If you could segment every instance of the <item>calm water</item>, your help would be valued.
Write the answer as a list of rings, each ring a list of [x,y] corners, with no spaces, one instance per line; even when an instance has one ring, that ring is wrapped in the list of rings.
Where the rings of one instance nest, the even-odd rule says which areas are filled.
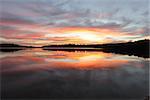
[[[48,51],[40,49],[29,49],[27,50],[22,50],[14,52],[1,53],[0,57],[1,65],[1,90],[2,98],[47,98],[45,99],[52,98],[109,98],[114,99],[112,98],[137,99],[142,99],[148,95],[148,86],[149,82],[148,78],[149,74],[149,59],[139,58],[134,56],[122,55],[100,52],[78,51],[73,52],[63,51]]]

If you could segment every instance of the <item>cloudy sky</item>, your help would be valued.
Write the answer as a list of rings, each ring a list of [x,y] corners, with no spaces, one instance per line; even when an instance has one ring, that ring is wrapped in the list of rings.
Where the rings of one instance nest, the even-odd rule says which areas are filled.
[[[79,44],[104,43],[109,43],[132,41],[141,39],[150,38],[149,33],[149,20],[150,18],[148,9],[149,5],[149,0],[0,0],[0,42],[4,42],[15,43],[19,44],[26,45],[40,46],[50,44],[66,44],[70,43]]]

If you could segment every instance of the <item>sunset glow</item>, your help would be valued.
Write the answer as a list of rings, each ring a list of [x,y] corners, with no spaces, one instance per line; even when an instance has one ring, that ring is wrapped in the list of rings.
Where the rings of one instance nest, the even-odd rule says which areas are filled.
[[[12,64],[20,64],[20,63],[24,64],[27,60],[34,62],[38,62],[34,65],[34,63],[31,68],[27,67],[26,67],[23,65],[22,66],[19,70],[19,68],[15,71],[24,70],[28,70],[35,69],[35,70],[40,68],[45,69],[51,68],[66,69],[72,69],[85,70],[109,68],[115,68],[122,64],[128,64],[128,59],[123,58],[122,59],[120,55],[120,59],[115,59],[115,58],[112,53],[96,52],[76,52],[58,51],[45,51],[41,49],[35,49],[31,50],[25,50],[23,54],[22,51],[19,51],[17,52],[13,55],[12,53],[11,55],[6,53],[6,55],[4,54],[0,56],[1,59],[3,59],[3,63],[5,63],[9,62]],[[13,57],[16,60],[9,60]],[[9,72],[9,70],[5,69],[7,70],[2,70],[7,72]],[[10,57],[10,59],[4,59],[8,57]],[[20,58],[18,60],[18,57],[22,57]],[[42,68],[41,66],[42,64]],[[38,64],[40,65],[37,65]]]
[[[149,100],[149,73],[150,57],[149,52],[150,34],[150,13],[149,9],[150,0],[0,0],[0,67],[1,65],[0,73],[2,77],[0,91],[1,89],[1,97],[3,100],[12,99],[24,100],[53,99],[79,99],[118,100],[122,100],[126,99],[137,100],[141,99],[145,100]]]
[[[127,0],[126,2],[119,0],[113,5],[109,5],[112,3],[108,3],[108,0],[92,0],[92,2],[88,0],[67,0],[69,1],[61,0],[62,1],[56,0],[37,0],[39,1],[31,0],[1,0],[1,5],[3,10],[0,10],[1,15],[0,18],[0,28],[1,26],[0,35],[0,42],[5,43],[13,43],[25,45],[37,46],[41,46],[51,44],[91,44],[100,43],[98,44],[107,43],[114,43],[132,41],[143,39],[149,39],[149,31],[148,33],[149,28],[147,23],[148,17],[148,0],[140,1],[142,0],[134,0],[131,3],[131,0]],[[135,9],[141,9],[136,11],[138,12],[134,13]],[[104,5],[110,6],[106,8]],[[135,3],[135,6],[130,4]],[[123,5],[120,6],[121,2]]]

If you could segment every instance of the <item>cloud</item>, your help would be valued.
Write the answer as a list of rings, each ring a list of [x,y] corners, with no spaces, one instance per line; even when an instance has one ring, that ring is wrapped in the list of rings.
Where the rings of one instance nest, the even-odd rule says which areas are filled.
[[[25,24],[32,24],[35,22],[33,20],[27,19],[23,17],[15,15],[15,14],[5,12],[1,12],[2,15],[0,17],[0,22],[13,22]]]
[[[69,32],[74,32],[78,31],[82,33],[79,34],[85,34],[87,31],[96,36],[103,41],[96,42],[96,43],[108,42],[127,41],[130,39],[134,39],[143,38],[149,34],[148,21],[147,23],[148,13],[148,0],[128,0],[124,1],[120,0],[111,0],[113,1],[107,0],[37,0],[1,0],[2,5],[0,11],[1,14],[0,19],[0,29],[1,27],[0,35],[3,39],[4,42],[6,39],[20,43],[17,41],[22,41],[21,44],[30,44],[43,45],[47,43],[86,43],[90,43],[89,41],[81,39],[72,36],[72,40],[68,38]],[[45,37],[47,34],[54,37]],[[138,7],[139,11],[136,11]],[[59,33],[61,35],[58,37]],[[90,42],[94,44],[95,42]]]

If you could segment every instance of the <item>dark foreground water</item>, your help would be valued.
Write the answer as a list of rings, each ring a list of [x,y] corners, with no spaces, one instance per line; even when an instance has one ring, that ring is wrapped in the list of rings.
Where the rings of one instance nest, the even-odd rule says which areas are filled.
[[[95,52],[89,51],[77,51],[73,52],[65,51],[48,51],[40,49],[29,49],[27,50],[22,50],[14,52],[4,52],[0,54],[1,74],[1,97],[4,99],[14,98],[15,99],[20,98],[26,99],[33,98],[37,100],[41,98],[49,99],[57,98],[58,99],[63,98],[63,99],[67,98],[71,99],[72,98],[81,98],[79,99],[86,98],[91,99],[95,98],[112,99],[116,100],[117,99],[121,100],[126,99],[136,100],[138,99],[143,100],[145,96],[148,96],[149,74],[149,61],[150,59],[146,59],[133,56],[123,55],[114,54],[94,51]]]

